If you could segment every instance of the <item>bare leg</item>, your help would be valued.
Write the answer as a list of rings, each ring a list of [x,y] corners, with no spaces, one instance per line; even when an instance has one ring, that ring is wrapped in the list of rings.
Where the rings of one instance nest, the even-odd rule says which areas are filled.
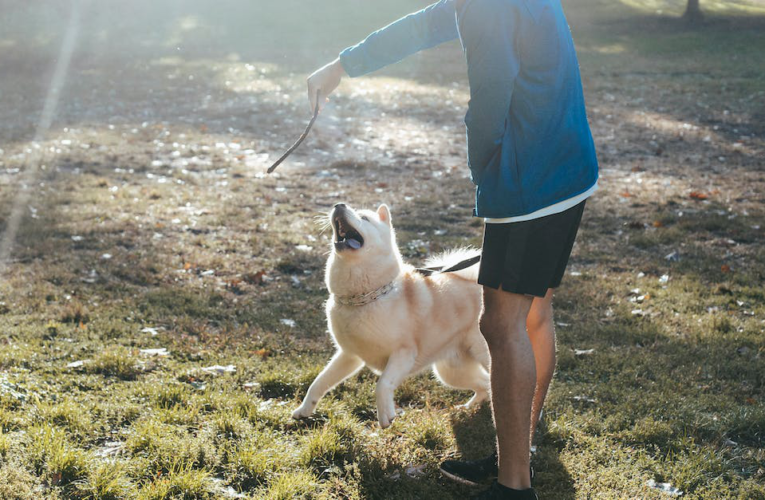
[[[357,372],[364,364],[362,360],[356,356],[345,352],[341,350],[337,352],[329,363],[313,382],[310,387],[301,405],[293,412],[292,417],[297,419],[307,417],[311,415],[319,401],[327,392],[347,378]]]
[[[542,298],[534,298],[526,323],[527,332],[534,352],[536,367],[536,389],[532,406],[530,439],[533,439],[548,390],[549,386],[554,374],[556,362],[555,336],[552,305],[553,289],[548,289],[546,296]]]
[[[491,360],[491,391],[492,407],[498,442],[499,466],[498,480],[500,484],[515,489],[530,489],[529,462],[529,433],[531,426],[531,411],[536,383],[536,373],[535,358],[526,328],[526,319],[532,304],[532,297],[484,287],[484,310],[481,317],[480,326],[489,348]]]

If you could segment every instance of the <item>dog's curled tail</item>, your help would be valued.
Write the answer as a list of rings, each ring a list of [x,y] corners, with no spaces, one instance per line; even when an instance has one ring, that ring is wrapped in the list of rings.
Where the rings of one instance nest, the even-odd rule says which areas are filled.
[[[445,269],[449,268],[474,257],[480,254],[480,250],[470,247],[462,247],[437,254],[427,259],[424,266],[428,268],[435,267],[441,267]],[[473,280],[477,280],[479,267],[477,263],[469,267],[453,273],[468,279]]]

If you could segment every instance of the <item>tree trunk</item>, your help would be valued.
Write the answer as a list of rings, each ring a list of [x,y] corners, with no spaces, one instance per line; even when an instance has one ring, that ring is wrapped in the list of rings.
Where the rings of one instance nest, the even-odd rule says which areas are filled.
[[[700,8],[700,0],[688,0],[687,7],[683,17],[685,20],[691,23],[697,23],[703,20],[704,16]]]

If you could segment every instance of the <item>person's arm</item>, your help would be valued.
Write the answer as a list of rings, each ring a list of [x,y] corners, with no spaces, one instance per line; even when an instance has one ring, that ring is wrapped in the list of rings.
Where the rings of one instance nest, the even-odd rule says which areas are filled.
[[[399,61],[417,52],[457,38],[458,34],[455,17],[454,0],[442,0],[419,11],[406,16],[371,34],[363,41],[342,51],[339,58],[342,65],[347,74],[352,77],[362,76]]]
[[[319,98],[319,106],[323,106],[325,99],[339,84],[343,76],[359,77],[398,61],[417,52],[457,38],[458,34],[455,18],[454,0],[442,0],[419,11],[404,17],[385,27],[371,34],[363,41],[342,51],[339,58],[313,73],[308,79],[308,95],[312,112],[316,105],[317,91]]]
[[[516,37],[518,14],[516,7],[510,3],[499,0],[472,0],[465,8],[460,19],[460,31],[466,55],[470,88],[470,101],[465,119],[468,145],[468,159],[473,182],[478,184],[482,175],[495,156],[500,154],[515,81],[520,67]]]

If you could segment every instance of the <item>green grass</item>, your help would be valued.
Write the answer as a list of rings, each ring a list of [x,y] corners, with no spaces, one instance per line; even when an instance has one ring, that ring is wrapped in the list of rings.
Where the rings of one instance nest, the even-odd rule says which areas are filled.
[[[97,5],[83,17],[81,41],[54,128],[42,145],[46,165],[19,235],[9,270],[0,283],[0,499],[106,499],[247,498],[268,499],[462,499],[474,491],[441,479],[436,466],[445,458],[483,456],[494,440],[489,408],[457,409],[471,395],[441,387],[429,373],[408,379],[395,393],[404,413],[384,432],[376,423],[373,374],[365,370],[326,396],[311,419],[295,422],[289,416],[334,350],[325,328],[323,268],[330,241],[313,219],[341,200],[358,207],[390,203],[403,255],[416,264],[442,249],[481,243],[481,221],[469,217],[474,195],[465,174],[462,117],[468,97],[462,55],[455,43],[415,57],[368,78],[344,82],[302,149],[273,176],[259,175],[304,126],[304,75],[370,30],[415,8],[405,1],[385,2],[373,9],[348,1],[326,6],[287,1],[266,6],[237,4],[228,10],[190,1],[183,15],[155,2],[137,2],[122,23],[104,31]],[[763,137],[762,11],[755,2],[702,2],[708,22],[693,30],[677,19],[684,1],[564,2],[579,51],[590,118],[602,165],[601,189],[588,203],[569,272],[555,298],[559,361],[533,461],[540,498],[663,498],[647,481],[670,482],[691,499],[765,498],[765,293]],[[8,8],[0,42],[12,70],[0,73],[0,227],[4,227],[31,137],[46,83],[39,74],[56,56],[61,19],[52,9]],[[235,371],[218,374],[203,370],[214,365],[234,365]]]

